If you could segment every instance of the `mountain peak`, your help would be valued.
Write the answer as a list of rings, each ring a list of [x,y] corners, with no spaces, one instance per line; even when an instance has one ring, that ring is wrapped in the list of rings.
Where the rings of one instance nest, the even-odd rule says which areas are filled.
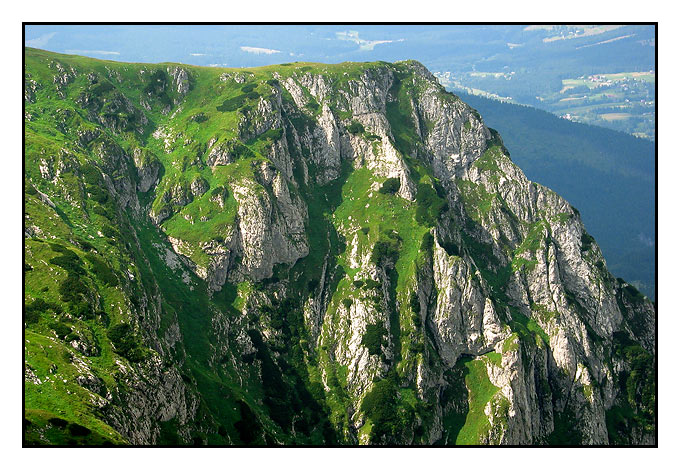
[[[654,378],[651,374],[654,348],[654,307],[645,297],[609,273],[595,240],[586,232],[576,210],[551,190],[529,181],[510,158],[497,133],[486,127],[478,113],[449,92],[416,60],[397,63],[287,64],[249,69],[214,69],[179,65],[114,63],[27,50],[25,81],[25,172],[26,438],[31,443],[102,442],[141,444],[567,444],[648,443],[654,437]],[[636,418],[626,422],[620,408]],[[625,421],[631,432],[615,426]]]

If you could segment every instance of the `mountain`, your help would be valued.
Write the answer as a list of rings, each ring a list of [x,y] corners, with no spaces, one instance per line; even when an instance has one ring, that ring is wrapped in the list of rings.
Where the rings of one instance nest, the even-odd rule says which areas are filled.
[[[251,69],[219,69],[170,64],[117,63],[25,49],[24,444],[316,445],[327,444],[655,444],[655,308],[649,299],[608,271],[597,242],[585,231],[579,212],[554,192],[528,180],[511,160],[498,132],[488,128],[477,112],[448,91],[418,62],[317,64],[297,63]]]
[[[466,25],[350,25],[79,25],[27,24],[25,28],[25,45],[62,53],[87,55],[130,62],[179,62],[207,66],[251,67],[276,64],[288,60],[303,60],[308,62],[387,61],[416,58],[455,91],[470,90],[487,95],[498,96],[584,122],[623,131],[653,140],[655,123],[656,26],[652,23],[621,25],[486,25],[482,24]]]
[[[524,106],[510,104],[466,94],[459,94],[461,98],[484,116],[486,122],[501,133],[514,161],[530,179],[550,187],[579,208],[585,225],[597,240],[608,263],[608,269],[616,276],[626,279],[651,298],[654,298],[655,282],[655,143],[623,133],[561,119],[547,112]]]

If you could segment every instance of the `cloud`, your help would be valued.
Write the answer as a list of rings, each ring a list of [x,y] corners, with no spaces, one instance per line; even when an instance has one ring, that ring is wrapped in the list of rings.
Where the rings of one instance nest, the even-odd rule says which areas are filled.
[[[49,40],[57,33],[53,32],[42,35],[37,38],[31,39],[25,41],[25,45],[29,47],[33,47],[37,48],[44,47],[49,41]]]
[[[241,46],[240,49],[245,52],[259,55],[260,54],[265,54],[269,55],[277,53],[280,53],[281,51],[273,49],[261,48],[259,47]]]
[[[191,53],[188,55],[193,56],[205,56],[208,54],[202,53]]]
[[[655,242],[652,238],[642,233],[638,233],[638,240],[644,245],[650,248],[654,246]]]
[[[94,55],[120,55],[120,52],[115,51],[93,50],[66,50],[65,53],[70,54]]]
[[[359,45],[359,50],[368,51],[373,50],[376,45],[397,42],[401,42],[405,40],[403,38],[395,40],[373,40],[371,41],[360,38],[358,31],[344,31],[340,32],[336,32],[336,38],[340,40],[349,41],[354,42]]]

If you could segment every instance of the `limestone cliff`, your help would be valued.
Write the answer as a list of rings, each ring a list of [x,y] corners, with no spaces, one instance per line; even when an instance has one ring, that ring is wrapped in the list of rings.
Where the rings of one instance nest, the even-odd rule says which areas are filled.
[[[110,63],[27,50],[26,109],[26,332],[27,435],[35,442],[53,442],[46,431],[59,429],[58,403],[68,402],[64,429],[81,424],[99,439],[130,443],[317,444],[590,444],[653,443],[655,424],[655,308],[635,287],[611,276],[596,242],[587,233],[577,210],[553,191],[526,179],[493,129],[487,128],[479,114],[445,89],[417,62],[324,65],[299,63],[239,71]],[[64,103],[56,110],[51,97],[60,96]],[[43,389],[54,399],[41,402]]]

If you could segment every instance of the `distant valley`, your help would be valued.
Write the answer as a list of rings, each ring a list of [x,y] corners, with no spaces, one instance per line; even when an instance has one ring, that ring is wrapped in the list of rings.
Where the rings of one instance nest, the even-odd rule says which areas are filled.
[[[94,28],[64,25],[33,25],[27,30],[26,45],[69,54],[82,54],[100,58],[131,62],[175,62],[214,67],[252,67],[298,61],[319,62],[419,60],[440,79],[443,85],[456,92],[464,91],[536,107],[578,122],[593,124],[653,140],[655,127],[656,31],[654,25],[347,25],[221,25],[203,29],[201,35],[194,34],[191,26],[144,27],[127,25],[107,25]],[[91,34],[96,28],[106,34]]]

